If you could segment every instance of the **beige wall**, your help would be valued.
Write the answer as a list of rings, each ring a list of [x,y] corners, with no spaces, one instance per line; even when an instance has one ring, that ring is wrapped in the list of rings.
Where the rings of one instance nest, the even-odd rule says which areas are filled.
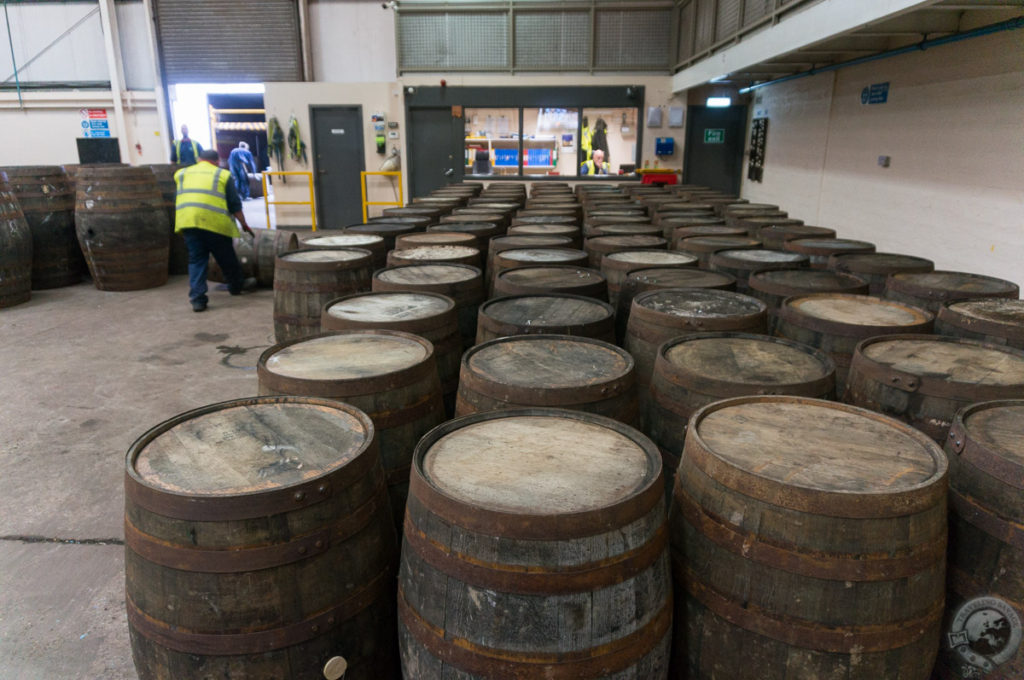
[[[977,272],[1024,283],[1024,53],[1019,32],[1011,31],[763,88],[749,107],[753,115],[767,115],[769,123],[763,184],[744,180],[742,195],[750,200],[776,203],[805,222],[836,228],[840,236],[864,239],[876,243],[880,251],[909,253],[933,259],[938,268]],[[889,81],[889,103],[862,106],[859,98],[863,86]],[[879,167],[878,156],[891,156],[891,167]]]

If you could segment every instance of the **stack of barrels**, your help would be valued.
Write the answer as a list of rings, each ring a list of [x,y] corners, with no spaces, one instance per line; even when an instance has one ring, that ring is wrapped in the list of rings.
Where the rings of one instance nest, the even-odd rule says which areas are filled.
[[[783,209],[695,186],[666,187],[538,181],[451,184],[362,224],[311,237],[275,258],[275,324],[277,340],[257,361],[260,397],[185,415],[146,434],[129,453],[129,516],[139,533],[130,544],[129,613],[137,662],[179,664],[197,654],[212,675],[235,663],[295,678],[318,664],[360,677],[495,678],[892,678],[903,680],[974,677],[1019,678],[1024,666],[1019,643],[1024,604],[1024,502],[1024,307],[1015,284],[975,274],[939,271],[925,258],[894,254],[789,216]],[[158,499],[162,485],[180,492],[185,479],[210,504],[259,489],[260,522],[236,505],[213,516],[255,527],[262,563],[230,565],[258,587],[267,570],[339,571],[362,606],[342,617],[335,584],[297,608],[270,601],[264,627],[240,637],[230,619],[221,629],[198,615],[166,613],[167,585],[194,589],[211,548],[239,548],[216,532],[200,549],[179,540],[199,515]],[[341,523],[341,542],[315,543],[321,529],[307,525],[267,537],[259,527],[293,525],[288,514]],[[225,446],[225,464],[251,470],[250,480],[206,470],[209,446]],[[262,441],[262,450],[235,448],[223,419],[230,412],[245,436]],[[329,476],[349,466],[352,491],[378,490],[353,502]],[[174,583],[161,572],[170,563],[195,565]],[[375,527],[349,550],[349,527]],[[348,423],[340,434],[306,413]],[[352,452],[364,445],[373,450],[374,469]],[[256,656],[255,640],[266,638],[266,658]],[[333,504],[304,513],[305,503]],[[274,504],[288,495],[295,509]]]

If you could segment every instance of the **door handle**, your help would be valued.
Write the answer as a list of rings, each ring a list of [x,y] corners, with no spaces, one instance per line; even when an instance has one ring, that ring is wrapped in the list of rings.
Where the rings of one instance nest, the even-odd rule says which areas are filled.
[[[444,172],[444,176],[447,177],[452,177],[454,174],[454,170],[453,168],[449,168]]]
[[[326,175],[328,171],[324,170],[317,170],[317,173],[320,175]]]

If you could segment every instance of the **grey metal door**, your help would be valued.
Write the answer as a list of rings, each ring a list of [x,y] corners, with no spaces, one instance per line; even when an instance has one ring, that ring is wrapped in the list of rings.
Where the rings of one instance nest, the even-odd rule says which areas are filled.
[[[365,160],[362,125],[362,110],[360,106],[310,106],[310,115],[312,133],[311,144],[317,209],[318,227],[325,229],[339,228],[362,221],[360,172],[365,169]]]
[[[740,188],[747,112],[745,106],[732,106],[724,108],[711,108],[704,106],[688,106],[684,171],[684,183],[706,186],[716,190],[738,195]]]
[[[409,108],[408,140],[409,150],[410,195],[414,197],[427,195],[435,189],[448,183],[463,181],[465,159],[464,144],[464,119],[453,116],[451,107],[423,108]]]

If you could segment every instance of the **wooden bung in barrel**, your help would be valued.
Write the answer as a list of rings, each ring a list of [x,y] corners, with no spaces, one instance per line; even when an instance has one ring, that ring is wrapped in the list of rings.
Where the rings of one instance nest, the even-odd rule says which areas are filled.
[[[591,268],[600,269],[603,257],[609,253],[629,250],[652,249],[667,250],[667,241],[660,236],[650,235],[621,235],[617,236],[595,236],[584,241],[584,249],[589,257],[589,264]]]
[[[671,288],[660,290],[652,290],[638,295],[633,299],[623,346],[634,356],[637,367],[637,378],[642,401],[650,383],[658,348],[664,342],[674,337],[690,333],[729,331],[765,333],[767,308],[764,303],[752,297],[729,291],[703,288]]]
[[[835,364],[825,353],[801,343],[757,334],[722,332],[689,335],[673,338],[660,346],[655,362],[645,417],[645,431],[661,450],[667,487],[670,494],[690,418],[699,409],[719,399],[750,395],[783,394],[831,400],[835,394]]]
[[[799,224],[780,223],[774,221],[769,225],[765,225],[759,228],[756,237],[762,241],[764,247],[770,249],[783,250],[786,242],[790,240],[805,238],[831,239],[836,237],[836,231],[832,229],[818,226]]]
[[[936,334],[979,340],[987,343],[1024,349],[1024,300],[991,299],[969,300],[944,303],[940,309],[935,322],[935,330]]]
[[[538,293],[494,298],[480,306],[476,344],[500,337],[529,334],[556,334],[589,337],[614,343],[614,308],[607,303],[593,298],[576,295],[549,293]]]
[[[939,647],[945,574],[947,466],[945,454],[923,434],[893,419],[843,404],[794,396],[750,396],[718,401],[702,408],[691,419],[675,487],[670,518],[676,621],[686,621],[673,640],[672,677],[762,680],[766,677],[865,680],[928,680]]]
[[[1019,299],[1020,288],[1013,282],[993,277],[970,273],[949,271],[935,271],[926,273],[899,273],[891,275],[887,281],[884,297],[923,307],[936,314],[943,303],[951,301],[986,298]]]
[[[452,299],[455,303],[463,349],[467,349],[475,343],[478,307],[486,298],[480,269],[469,265],[455,264],[425,264],[421,265],[403,265],[378,271],[372,277],[372,291],[402,291],[439,293]]]
[[[905,272],[930,272],[934,270],[934,263],[928,259],[902,254],[873,252],[875,253],[864,253],[838,254],[830,256],[826,267],[834,271],[856,275],[868,281],[870,295],[881,296],[884,292],[887,279],[890,274]]]
[[[274,345],[263,352],[256,363],[260,395],[280,394],[314,396],[342,401],[361,410],[371,418],[377,432],[392,514],[400,529],[408,487],[409,469],[413,448],[420,437],[445,419],[440,383],[432,344],[423,338],[406,332],[384,330],[350,330],[330,333]]]
[[[433,345],[443,394],[454,406],[454,396],[458,386],[460,360],[462,355],[462,342],[458,327],[458,320],[454,300],[441,294],[426,292],[378,292],[352,294],[332,300],[325,304],[322,314],[322,331],[373,329],[404,331],[429,340]]]
[[[405,677],[426,680],[449,678],[666,678],[671,632],[671,597],[667,557],[661,465],[656,447],[639,432],[612,419],[564,409],[516,409],[469,415],[446,423],[430,433],[416,446],[399,579],[399,644]]]
[[[602,415],[635,427],[637,416],[637,400],[633,359],[626,351],[612,344],[591,338],[549,334],[502,337],[479,344],[467,351],[462,360],[455,414],[461,416],[479,412],[525,407],[552,407],[572,409]]]
[[[848,373],[854,351],[858,343],[868,337],[909,333],[931,333],[934,316],[922,309],[865,295],[851,295],[832,293],[788,297],[779,308],[775,328],[775,334],[819,349],[827,353],[836,364],[837,395],[841,398],[845,392]]]
[[[384,268],[386,262],[387,248],[384,238],[378,235],[368,234],[349,233],[324,235],[320,232],[314,232],[311,237],[305,238],[302,242],[303,249],[319,249],[358,248],[367,250],[371,253],[374,269]]]
[[[902,419],[940,442],[944,442],[956,412],[962,407],[981,401],[1024,398],[1024,350],[986,344],[977,341],[943,336],[917,335],[895,335],[869,338],[857,345],[850,368],[846,398],[848,402]]]
[[[565,293],[586,296],[607,302],[607,283],[605,277],[598,270],[569,265],[534,265],[513,268],[501,272],[495,277],[494,296],[522,295],[540,293]]]
[[[146,432],[128,450],[125,477],[125,595],[132,652],[140,680],[204,677],[315,678],[330,655],[343,654],[349,663],[348,679],[397,678],[398,662],[394,637],[394,581],[398,559],[397,546],[373,424],[366,415],[351,405],[309,397],[262,397],[223,402],[184,413]]]
[[[27,302],[31,298],[33,251],[33,238],[29,226],[7,181],[7,175],[0,171],[0,308],[9,307]]]
[[[605,254],[602,260],[601,269],[607,280],[609,300],[613,307],[617,306],[621,288],[629,272],[639,269],[660,268],[681,268],[685,267],[696,268],[698,261],[697,257],[690,254],[665,250],[649,249],[633,249]]]
[[[325,303],[341,295],[369,290],[372,267],[372,257],[370,251],[354,248],[330,250],[298,250],[279,255],[276,260],[274,284],[274,316],[275,338],[279,342],[311,336],[320,333],[322,307]]]
[[[1024,401],[1018,400],[981,402],[964,408],[956,415],[944,446],[949,460],[950,500],[949,570],[945,630],[952,644],[943,645],[936,671],[939,677],[958,680],[981,676],[989,680],[1018,680],[1024,676],[1024,645],[1020,645],[1024,619],[1024,450]]]
[[[782,249],[807,255],[810,259],[810,267],[814,269],[827,269],[829,257],[839,254],[866,253],[875,253],[875,245],[869,242],[849,239],[829,238],[799,238],[785,241]]]
[[[797,269],[809,266],[809,258],[802,254],[783,251],[756,249],[741,249],[739,250],[722,250],[711,254],[708,263],[708,269],[727,273],[737,278],[737,291],[749,294],[750,288],[748,282],[750,275],[761,271]]]

